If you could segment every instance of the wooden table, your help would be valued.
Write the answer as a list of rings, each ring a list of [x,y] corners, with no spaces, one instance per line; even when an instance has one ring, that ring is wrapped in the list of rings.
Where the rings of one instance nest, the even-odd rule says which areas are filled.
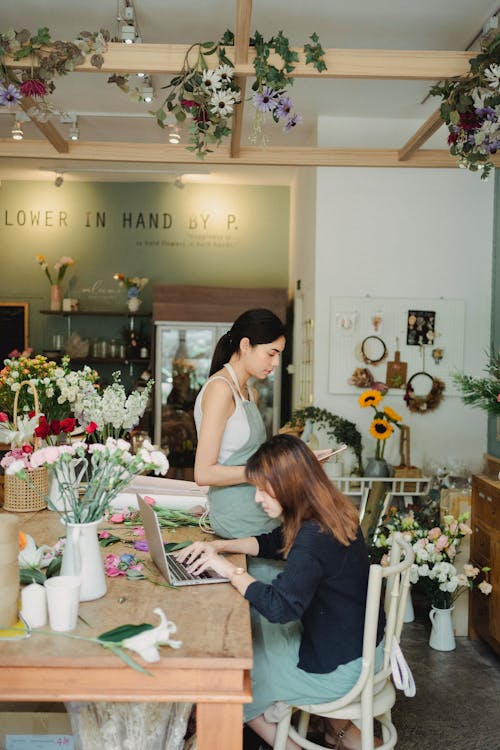
[[[174,589],[162,587],[146,581],[134,581],[121,577],[108,579],[108,593],[102,599],[80,604],[80,614],[92,627],[80,622],[74,634],[92,637],[124,623],[159,622],[153,611],[155,607],[163,608],[168,618],[177,624],[176,637],[183,642],[180,651],[161,646],[161,660],[155,664],[144,664],[153,676],[148,676],[135,671],[98,645],[54,635],[33,634],[29,639],[15,642],[0,642],[0,701],[42,701],[193,702],[197,704],[197,750],[242,750],[242,704],[251,701],[250,672],[252,664],[252,647],[248,603],[228,584],[192,586]],[[55,542],[63,530],[58,515],[47,510],[32,514],[18,514],[22,529],[32,535],[38,544]],[[169,541],[209,537],[197,529],[187,528],[168,532],[164,537]],[[123,552],[125,545],[117,544],[104,549],[102,554]],[[237,565],[245,564],[243,556],[233,556]],[[124,526],[116,526],[116,533],[122,535]],[[137,553],[138,557],[148,558],[147,553]]]

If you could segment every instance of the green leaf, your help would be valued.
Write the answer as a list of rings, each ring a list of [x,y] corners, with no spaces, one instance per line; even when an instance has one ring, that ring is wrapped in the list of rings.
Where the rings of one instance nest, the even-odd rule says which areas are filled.
[[[120,642],[136,635],[142,632],[153,629],[153,625],[146,623],[136,625],[130,624],[122,625],[101,634],[97,637],[99,641],[110,642]]]
[[[43,584],[46,579],[44,574],[40,570],[33,568],[21,568],[19,571],[20,577],[19,575],[21,585],[27,585],[32,583],[36,583]]]
[[[111,644],[101,644],[110,650],[114,654],[118,657],[128,666],[139,672],[140,672],[149,676],[152,676],[151,672],[150,672],[140,665],[126,652],[121,648]]]
[[[53,558],[49,564],[46,570],[46,578],[51,578],[51,577],[59,575],[60,573],[62,562],[62,556],[58,556]]]
[[[216,47],[214,42],[208,41],[210,42],[205,42],[200,44],[200,47],[205,50],[205,49],[209,49],[213,48],[212,52],[213,51],[215,51]]]

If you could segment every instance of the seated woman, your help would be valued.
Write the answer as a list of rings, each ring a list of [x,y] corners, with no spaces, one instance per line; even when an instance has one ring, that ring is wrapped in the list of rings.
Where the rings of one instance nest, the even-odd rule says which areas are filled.
[[[307,446],[294,435],[276,435],[261,446],[247,462],[246,473],[249,482],[257,487],[255,500],[270,518],[281,519],[282,524],[269,533],[243,539],[197,542],[177,553],[180,560],[187,561],[191,570],[197,574],[209,566],[230,579],[232,585],[271,623],[289,623],[286,637],[273,638],[273,629],[254,633],[253,702],[245,707],[245,720],[252,729],[272,746],[277,726],[265,718],[264,712],[278,700],[293,705],[323,703],[338,699],[352,688],[360,675],[365,609],[369,568],[367,549],[361,533],[357,511],[350,501],[332,486],[317,459]],[[270,584],[260,582],[218,553],[240,553],[267,558],[286,558],[284,569]],[[325,742],[340,749],[355,750],[361,747],[360,732],[350,721],[325,720]],[[382,663],[383,613],[378,625],[377,665]],[[299,746],[289,739],[287,749],[292,750]]]

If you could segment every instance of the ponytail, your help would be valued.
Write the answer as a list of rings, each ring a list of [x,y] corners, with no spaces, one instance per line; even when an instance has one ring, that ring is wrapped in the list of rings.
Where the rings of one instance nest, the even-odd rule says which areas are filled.
[[[281,321],[272,311],[265,309],[253,309],[245,312],[237,318],[230,330],[221,337],[215,348],[210,368],[209,377],[221,369],[230,359],[232,355],[239,352],[240,343],[243,338],[248,338],[251,346],[270,343],[281,337],[286,335],[286,330],[284,325]]]

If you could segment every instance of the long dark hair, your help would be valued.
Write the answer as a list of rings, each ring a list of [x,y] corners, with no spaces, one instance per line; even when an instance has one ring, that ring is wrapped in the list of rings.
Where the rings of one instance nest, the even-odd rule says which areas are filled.
[[[222,368],[229,360],[233,354],[239,351],[240,343],[243,338],[248,338],[251,346],[270,343],[282,336],[286,335],[284,323],[269,309],[252,309],[241,314],[233,324],[232,328],[219,340],[214,351],[210,369],[210,376]]]
[[[283,508],[283,518],[284,554],[288,553],[303,522],[312,519],[316,520],[322,530],[331,533],[343,546],[348,546],[356,538],[359,521],[357,509],[342,493],[332,485],[314,454],[301,439],[289,434],[279,434],[264,443],[249,459],[246,466],[246,474],[249,481],[263,489],[269,488]]]

